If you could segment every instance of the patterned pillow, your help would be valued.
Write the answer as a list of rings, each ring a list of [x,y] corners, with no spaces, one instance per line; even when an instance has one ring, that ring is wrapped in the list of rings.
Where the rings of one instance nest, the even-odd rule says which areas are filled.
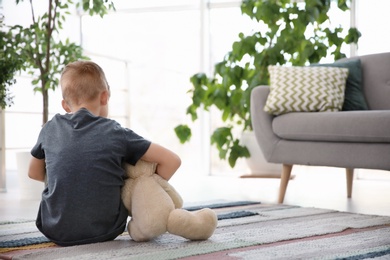
[[[361,61],[357,58],[352,59],[340,60],[333,63],[323,64],[310,64],[310,66],[340,67],[350,69],[346,83],[345,97],[342,109],[343,111],[358,110],[368,110],[368,106],[365,99],[363,90],[362,81]]]
[[[341,110],[344,100],[344,95],[348,73],[348,69],[336,67],[302,67],[294,66],[290,67],[280,66],[269,66],[268,68],[270,75],[270,93],[267,99],[264,109],[267,112],[274,115],[278,115],[290,112],[312,112],[335,111]]]

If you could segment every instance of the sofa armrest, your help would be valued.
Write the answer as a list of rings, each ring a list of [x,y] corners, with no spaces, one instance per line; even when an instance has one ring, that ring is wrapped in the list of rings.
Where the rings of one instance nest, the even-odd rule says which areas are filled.
[[[258,143],[263,153],[265,159],[269,162],[271,162],[272,154],[277,143],[279,142],[280,138],[273,133],[272,126],[273,116],[263,110],[270,91],[268,86],[258,86],[253,89],[251,93],[251,106],[250,108],[251,112],[252,126]]]

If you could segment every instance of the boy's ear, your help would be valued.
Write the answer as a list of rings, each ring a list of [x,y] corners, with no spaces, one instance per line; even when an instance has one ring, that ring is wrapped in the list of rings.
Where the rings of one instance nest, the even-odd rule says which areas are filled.
[[[109,96],[109,92],[107,91],[103,91],[100,96],[100,99],[101,105],[106,105],[108,104]]]
[[[71,112],[71,110],[68,104],[67,104],[65,100],[62,100],[62,103],[61,103],[64,110],[69,113]]]

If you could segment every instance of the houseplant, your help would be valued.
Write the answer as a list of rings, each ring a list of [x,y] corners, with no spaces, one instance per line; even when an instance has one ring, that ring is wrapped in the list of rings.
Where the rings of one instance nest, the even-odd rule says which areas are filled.
[[[26,71],[32,78],[31,82],[34,92],[38,92],[42,94],[42,125],[48,121],[49,111],[48,112],[50,91],[55,90],[59,85],[59,79],[61,72],[65,65],[73,61],[81,59],[89,59],[83,53],[82,47],[76,43],[72,42],[67,38],[61,37],[63,26],[72,12],[79,10],[90,15],[98,15],[102,17],[110,10],[115,10],[113,2],[108,0],[81,0],[74,4],[72,0],[49,0],[44,3],[37,1],[29,1],[31,11],[25,15],[31,14],[31,24],[26,27],[18,24],[8,26],[8,30],[7,37],[3,38],[5,42],[6,50],[12,49],[23,62],[17,71]],[[42,188],[41,184],[28,179],[27,174],[28,164],[31,156],[29,151],[17,152],[17,164],[19,175],[19,180],[21,195],[22,199],[32,199],[37,198],[41,192]],[[46,5],[48,11],[41,13],[36,13],[37,7],[42,7]],[[23,0],[16,0],[17,5],[23,2]]]
[[[2,17],[0,19],[0,60],[1,58],[0,67],[0,108],[3,109],[12,105],[13,99],[12,93],[9,88],[16,83],[15,74],[21,69],[23,64],[23,60],[18,56],[18,54],[11,43],[13,37],[12,32],[3,30],[4,25]]]
[[[25,71],[32,76],[32,81],[33,91],[42,93],[42,124],[48,122],[49,91],[54,90],[58,87],[60,73],[65,65],[70,62],[80,59],[88,59],[83,54],[82,47],[68,39],[62,39],[60,35],[67,18],[75,8],[82,10],[90,15],[99,15],[102,17],[110,10],[115,10],[113,2],[108,0],[86,0],[78,1],[75,5],[72,0],[61,1],[59,0],[49,0],[47,3],[47,11],[42,14],[36,14],[34,4],[41,5],[35,1],[29,1],[31,10],[32,23],[26,27],[19,25],[14,25],[9,27],[9,31],[14,36],[8,39],[10,44],[23,62],[21,70]],[[24,0],[16,0],[17,5]]]
[[[12,93],[10,89],[16,82],[14,75],[17,71],[21,69],[23,62],[12,47],[12,45],[8,45],[8,39],[12,37],[12,33],[3,30],[4,25],[3,21],[3,17],[0,17],[0,129],[5,129],[4,122],[4,109],[12,105],[13,101]],[[0,130],[0,166],[0,192],[5,191],[6,189],[6,183],[5,160],[5,132]]]
[[[227,159],[230,166],[234,167],[238,158],[251,156],[248,149],[240,143],[240,137],[234,133],[252,130],[251,120],[249,111],[251,90],[257,85],[269,85],[269,76],[267,68],[270,65],[305,65],[318,62],[323,58],[329,56],[336,60],[346,56],[342,51],[342,47],[349,44],[356,44],[360,36],[360,32],[355,28],[350,28],[346,33],[340,25],[334,27],[328,14],[333,1],[342,12],[349,10],[349,0],[307,0],[303,1],[285,0],[244,0],[241,5],[241,12],[255,22],[257,29],[251,35],[238,34],[239,39],[232,44],[232,49],[224,56],[223,60],[215,64],[213,75],[198,72],[190,78],[193,87],[188,91],[192,97],[192,103],[187,109],[186,113],[190,116],[192,121],[197,120],[199,110],[207,111],[213,107],[220,111],[221,120],[225,124],[213,130],[211,137],[211,144],[218,148],[220,159]],[[175,132],[181,143],[189,142],[191,135],[191,130],[188,125],[182,124],[175,127]]]

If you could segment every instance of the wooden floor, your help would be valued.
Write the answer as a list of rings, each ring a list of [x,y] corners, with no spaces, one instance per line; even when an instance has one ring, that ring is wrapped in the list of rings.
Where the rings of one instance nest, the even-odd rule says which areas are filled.
[[[296,177],[289,182],[284,204],[308,207],[325,208],[358,213],[390,216],[390,172],[374,171],[363,172],[358,171],[355,177],[351,200],[347,199],[345,174],[343,169],[316,167],[296,166],[292,173]],[[276,204],[279,187],[279,178],[239,178],[239,176],[226,175],[216,176],[205,176],[197,177],[178,173],[172,178],[171,183],[182,196],[186,205],[215,202],[248,200],[253,201],[259,201],[265,204]],[[39,203],[39,199],[23,199],[15,172],[8,172],[7,177],[7,192],[0,194],[0,221],[23,219],[35,219]]]

